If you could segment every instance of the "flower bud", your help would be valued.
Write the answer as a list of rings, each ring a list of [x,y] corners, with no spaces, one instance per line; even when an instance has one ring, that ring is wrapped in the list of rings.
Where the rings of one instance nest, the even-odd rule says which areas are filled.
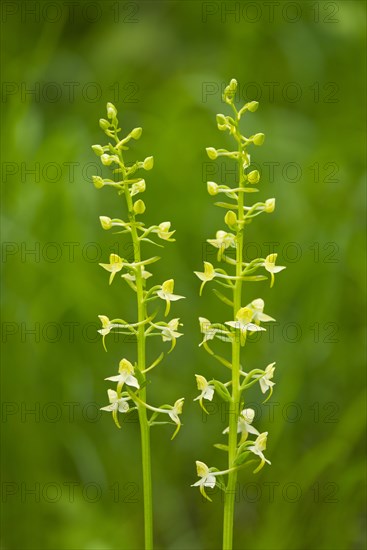
[[[100,120],[99,118],[99,123],[100,127],[104,130],[107,130],[110,126],[110,124],[108,120],[101,118]]]
[[[131,188],[131,196],[133,196],[139,193],[141,193],[145,191],[146,187],[145,181],[146,180],[142,179],[137,182],[134,183]]]
[[[109,155],[105,153],[103,154],[102,154],[100,158],[103,165],[107,166],[111,165],[112,161],[112,157]]]
[[[97,156],[101,156],[104,152],[103,147],[100,145],[94,145],[93,144],[92,149]]]
[[[140,199],[134,203],[133,207],[135,214],[142,214],[145,212],[146,206],[145,208],[145,203]]]
[[[235,92],[236,92],[237,88],[237,84],[238,84],[236,79],[232,78],[228,87],[230,91]]]
[[[225,102],[231,104],[233,101],[237,88],[237,82],[235,79],[231,79],[230,83],[225,89],[223,94],[223,98]]]
[[[112,221],[110,217],[105,216],[101,216],[99,217],[101,225],[104,230],[108,230],[112,228]]]
[[[227,121],[225,116],[222,114],[217,114],[216,117],[217,125],[219,130],[223,131],[227,129],[228,127]]]
[[[226,214],[224,218],[225,223],[231,228],[235,226],[237,222],[237,218],[235,213],[233,211],[229,210]]]
[[[148,171],[152,169],[154,164],[154,160],[153,156],[152,156],[145,158],[145,160],[143,162],[143,168]]]
[[[252,135],[252,140],[255,145],[260,146],[263,144],[265,137],[266,136],[262,133],[258,133],[253,136]]]
[[[264,211],[267,213],[272,213],[275,209],[275,198],[270,198],[272,199],[267,199],[265,203]]]
[[[104,180],[99,176],[92,176],[94,186],[98,189],[103,187],[104,185]]]
[[[107,116],[109,119],[113,119],[116,118],[117,114],[117,110],[115,106],[112,103],[108,102],[107,105]]]
[[[217,159],[218,155],[218,154],[216,149],[212,147],[207,147],[206,150],[208,157],[212,160],[213,160]]]
[[[260,178],[260,174],[258,170],[254,170],[247,174],[247,179],[250,184],[256,184],[259,182]]]
[[[137,127],[132,130],[130,134],[133,139],[137,140],[141,137],[142,133],[142,129],[141,127]]]
[[[207,181],[207,190],[209,194],[213,196],[218,194],[218,189],[219,185],[214,182]]]
[[[256,101],[252,101],[246,104],[247,111],[248,109],[250,112],[254,112],[258,109],[259,103]]]

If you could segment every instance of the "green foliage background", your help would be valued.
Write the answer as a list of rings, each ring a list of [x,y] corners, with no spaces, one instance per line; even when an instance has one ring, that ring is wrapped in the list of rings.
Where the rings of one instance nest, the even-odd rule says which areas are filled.
[[[241,101],[259,99],[260,109],[244,119],[244,133],[265,132],[265,146],[253,149],[253,159],[263,169],[260,198],[277,197],[276,213],[261,217],[248,228],[247,241],[265,250],[268,242],[277,243],[278,263],[287,266],[271,290],[266,282],[246,286],[248,301],[261,296],[279,325],[245,350],[245,363],[254,367],[277,361],[276,387],[271,403],[258,412],[257,428],[269,431],[267,455],[273,462],[256,476],[242,472],[236,513],[235,546],[252,550],[359,549],[364,547],[363,439],[365,424],[363,390],[364,385],[363,250],[364,181],[365,3],[361,1],[279,3],[272,18],[266,3],[226,2],[106,2],[77,2],[73,17],[61,1],[61,18],[44,2],[36,2],[41,10],[38,23],[26,10],[32,3],[8,2],[16,14],[3,13],[3,215],[2,222],[4,283],[2,336],[3,348],[2,486],[3,530],[2,549],[10,549],[138,549],[142,547],[142,512],[138,425],[130,421],[118,432],[108,414],[97,416],[97,407],[107,404],[104,377],[112,374],[120,357],[133,355],[133,343],[112,342],[107,355],[96,335],[98,313],[134,319],[133,296],[117,279],[110,289],[98,261],[105,261],[119,238],[99,228],[98,215],[122,216],[122,204],[110,189],[95,190],[90,180],[97,162],[89,146],[104,141],[98,122],[109,100],[117,104],[123,130],[142,125],[144,134],[131,153],[131,160],[154,154],[156,168],[147,174],[147,223],[172,220],[178,242],[165,246],[160,263],[153,265],[156,284],[174,276],[176,292],[188,298],[173,305],[173,314],[182,318],[185,335],[163,365],[153,372],[150,396],[155,403],[172,402],[181,395],[186,397],[181,433],[170,443],[171,427],[157,428],[153,435],[153,467],[157,548],[208,550],[221,548],[222,500],[218,493],[210,505],[189,485],[196,480],[195,458],[222,468],[225,458],[211,444],[224,440],[220,433],[227,423],[218,404],[208,418],[203,418],[196,402],[195,372],[224,378],[228,374],[199,347],[198,315],[226,321],[227,308],[216,300],[208,283],[202,298],[198,297],[199,282],[192,272],[201,268],[206,239],[224,227],[223,212],[206,193],[206,179],[231,183],[230,166],[207,161],[205,146],[228,146],[227,137],[216,129],[215,114],[226,110],[218,90],[234,76],[239,82]],[[267,162],[276,163],[273,178]],[[40,496],[26,493],[33,486]],[[39,94],[25,91],[39,86]],[[247,247],[249,258],[257,249]],[[249,399],[261,399],[255,391]],[[238,16],[227,13],[232,6]],[[25,333],[34,328],[39,335]]]

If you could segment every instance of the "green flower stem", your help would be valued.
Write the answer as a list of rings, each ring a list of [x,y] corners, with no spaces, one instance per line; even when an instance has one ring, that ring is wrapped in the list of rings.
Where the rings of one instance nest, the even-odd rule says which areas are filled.
[[[153,528],[152,495],[151,459],[150,446],[150,427],[148,422],[146,408],[139,404],[138,411],[141,435],[142,459],[143,492],[144,502],[144,518],[145,550],[153,550]],[[137,339],[137,367],[145,378],[144,373],[146,366],[146,358],[145,349],[146,345],[145,326],[144,322],[147,316],[145,297],[145,281],[142,276],[142,267],[140,264],[136,271],[136,290],[138,313],[138,323],[142,323],[138,326]],[[125,194],[128,210],[129,220],[131,223],[131,235],[133,244],[134,256],[134,263],[139,264],[141,261],[140,240],[138,236],[132,198],[129,193],[128,186],[125,186]],[[140,397],[143,402],[146,402],[146,389],[144,386],[140,391]],[[125,169],[122,165],[124,180],[125,178]]]
[[[223,535],[223,550],[232,550],[233,544],[233,533],[234,511],[237,476],[237,470],[231,470],[236,457],[237,447],[237,427],[239,414],[241,390],[240,389],[240,356],[241,344],[239,335],[232,340],[232,399],[230,407],[229,423],[228,456],[228,468],[230,471],[228,475],[228,481],[225,493]],[[239,193],[238,200],[238,227],[236,239],[236,281],[233,292],[233,308],[234,318],[241,307],[242,289],[242,280],[241,280],[243,256],[244,228],[244,193]],[[243,162],[241,156],[241,146],[240,137],[235,136],[239,146],[239,159],[238,163],[239,177],[239,187],[243,188],[244,178]],[[236,116],[237,120],[237,112],[235,108]]]

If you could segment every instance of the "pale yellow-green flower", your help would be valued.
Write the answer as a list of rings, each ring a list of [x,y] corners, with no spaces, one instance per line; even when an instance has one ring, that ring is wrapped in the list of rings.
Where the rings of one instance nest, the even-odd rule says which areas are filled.
[[[173,439],[177,434],[181,426],[181,422],[179,416],[182,412],[184,402],[184,398],[179,398],[175,403],[172,408],[168,411],[168,413],[171,419],[177,426],[177,427],[171,439]]]
[[[176,344],[176,339],[184,334],[178,332],[178,327],[183,325],[179,322],[179,318],[171,319],[167,324],[157,325],[152,325],[156,328],[161,332],[163,342],[171,341],[172,343],[169,353],[173,350]]]
[[[166,305],[165,316],[167,316],[169,312],[170,308],[170,302],[172,301],[176,301],[185,298],[184,296],[178,295],[173,294],[174,286],[174,281],[175,280],[171,279],[166,281],[161,285],[161,289],[157,291],[157,294],[161,299],[166,301]]]
[[[121,427],[118,420],[117,413],[125,413],[129,412],[129,406],[128,401],[130,398],[121,397],[117,392],[111,389],[107,390],[109,401],[109,405],[101,408],[100,410],[111,412],[113,417],[114,421],[118,428],[122,428]]]
[[[276,320],[263,312],[265,306],[264,301],[263,299],[259,298],[254,300],[251,303],[246,306],[247,307],[252,310],[253,314],[252,320],[257,324],[261,322],[269,322],[274,321]]]
[[[271,275],[271,282],[270,287],[272,287],[274,283],[274,274],[279,272],[285,269],[287,267],[283,266],[276,266],[275,264],[277,256],[277,255],[278,254],[274,253],[267,256],[263,264],[262,264],[265,268]]]
[[[205,488],[208,487],[212,489],[216,486],[216,480],[215,475],[212,474],[210,470],[206,464],[200,461],[196,461],[196,465],[197,473],[200,479],[190,486],[194,487],[198,486],[201,493],[207,500],[212,501],[205,492]]]
[[[218,260],[220,260],[225,250],[230,247],[235,248],[236,244],[235,235],[231,233],[221,230],[216,231],[216,239],[207,239],[207,242],[213,246],[219,249],[218,256]]]
[[[195,398],[194,401],[199,400],[200,405],[204,411],[208,414],[208,412],[205,408],[203,404],[203,399],[207,400],[212,401],[215,391],[215,387],[208,382],[205,377],[201,375],[195,374],[198,389],[201,391],[200,395]]]
[[[163,222],[159,224],[156,228],[152,230],[153,233],[157,233],[158,237],[163,240],[167,241],[174,242],[175,239],[171,239],[172,236],[175,232],[175,230],[171,231],[170,232],[171,222],[167,221],[168,222]]]
[[[214,279],[215,277],[215,271],[213,265],[209,262],[204,261],[204,272],[200,272],[194,271],[194,272],[198,278],[202,281],[199,294],[201,295],[204,287],[205,283]]]
[[[111,255],[110,253],[110,262],[109,264],[105,264],[101,263],[99,265],[111,273],[109,280],[109,284],[111,284],[117,272],[121,271],[123,269],[124,265],[124,261],[121,257],[116,254],[112,253]]]
[[[200,329],[201,332],[204,336],[203,341],[198,345],[200,346],[204,344],[208,341],[213,339],[216,337],[223,341],[230,341],[229,332],[217,327],[213,327],[210,321],[203,317],[199,317]]]
[[[272,380],[274,373],[275,369],[274,365],[277,364],[274,362],[270,364],[266,367],[266,368],[263,375],[260,374],[254,375],[254,378],[258,378],[261,390],[264,395],[269,389],[272,394],[273,389],[272,389],[275,384]]]
[[[254,473],[256,473],[264,466],[265,462],[269,464],[271,464],[271,462],[267,459],[265,457],[263,453],[266,449],[266,447],[268,432],[263,432],[258,436],[253,445],[249,446],[248,449],[250,451],[261,458],[261,460],[260,464],[254,471]]]
[[[259,331],[265,331],[266,329],[251,322],[253,319],[254,313],[252,309],[248,307],[243,307],[238,310],[235,321],[229,321],[225,322],[225,324],[234,328],[241,331],[242,334],[246,333],[247,330],[252,332]]]
[[[134,372],[134,368],[130,361],[124,358],[119,363],[119,374],[111,377],[105,378],[105,380],[113,381],[118,383],[118,391],[120,391],[122,387],[125,383],[130,386],[138,388],[140,387],[137,378],[133,376]]]
[[[242,410],[238,419],[237,429],[237,433],[242,433],[242,442],[246,440],[249,433],[255,435],[260,435],[259,431],[255,427],[251,426],[255,416],[255,412],[251,407],[246,409]],[[223,434],[229,433],[229,426],[223,432]]]

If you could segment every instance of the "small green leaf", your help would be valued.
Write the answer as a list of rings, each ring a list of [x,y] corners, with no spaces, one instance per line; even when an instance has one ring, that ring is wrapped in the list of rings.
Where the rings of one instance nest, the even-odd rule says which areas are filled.
[[[233,307],[233,302],[216,289],[212,289],[214,293],[222,302],[231,307]]]
[[[228,452],[229,448],[229,446],[227,445],[221,444],[217,443],[219,444],[214,444],[214,447],[219,449],[220,450],[224,450],[222,451]]]
[[[222,397],[222,399],[228,402],[231,401],[231,396],[226,387],[222,382],[215,380],[210,381],[212,382],[215,387],[216,392]]]
[[[249,455],[250,454],[249,451],[246,451],[238,455],[234,462],[235,467],[236,466],[239,466],[243,464],[245,462]]]

